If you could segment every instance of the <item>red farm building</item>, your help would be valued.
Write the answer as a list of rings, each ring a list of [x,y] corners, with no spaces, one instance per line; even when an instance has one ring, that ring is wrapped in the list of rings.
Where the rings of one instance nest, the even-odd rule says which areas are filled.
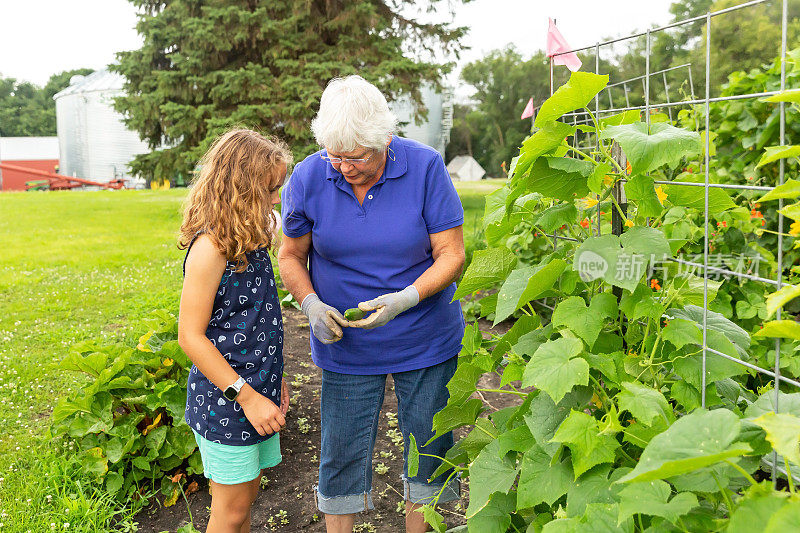
[[[58,136],[50,137],[0,137],[0,162],[18,167],[22,167],[51,173],[58,172],[59,160],[59,147]],[[25,182],[37,178],[29,174],[14,170],[1,169],[0,178],[0,190],[6,191],[21,190],[26,190]]]

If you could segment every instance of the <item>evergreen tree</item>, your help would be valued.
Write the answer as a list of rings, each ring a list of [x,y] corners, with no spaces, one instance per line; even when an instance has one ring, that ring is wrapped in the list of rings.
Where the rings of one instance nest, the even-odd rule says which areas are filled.
[[[391,101],[406,93],[420,104],[419,86],[426,81],[439,88],[441,74],[451,67],[428,58],[435,54],[457,52],[465,30],[445,24],[421,23],[406,16],[414,1],[396,0],[131,0],[141,11],[137,28],[145,42],[140,50],[118,53],[119,64],[111,67],[126,77],[126,96],[116,99],[116,109],[124,114],[127,122],[154,151],[137,157],[131,165],[134,172],[147,179],[161,180],[189,173],[215,136],[231,125],[250,127],[281,137],[291,145],[298,159],[316,150],[309,125],[317,110],[320,95],[330,78],[358,73],[378,86]],[[462,0],[431,0],[452,6]]]

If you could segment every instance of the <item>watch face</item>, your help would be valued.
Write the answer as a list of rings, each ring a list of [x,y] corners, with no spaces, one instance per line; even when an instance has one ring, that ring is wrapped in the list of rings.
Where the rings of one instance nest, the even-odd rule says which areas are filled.
[[[231,386],[227,388],[226,388],[224,392],[223,391],[223,396],[227,399],[231,401],[235,400],[237,396],[237,392],[235,388]]]

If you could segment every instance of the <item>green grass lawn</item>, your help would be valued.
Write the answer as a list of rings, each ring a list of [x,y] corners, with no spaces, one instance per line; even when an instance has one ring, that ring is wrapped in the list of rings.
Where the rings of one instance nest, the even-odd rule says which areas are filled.
[[[0,423],[4,429],[0,442],[0,533],[7,531],[103,531],[113,509],[100,494],[81,482],[80,474],[71,471],[62,449],[52,443],[48,433],[49,415],[56,401],[83,383],[82,377],[59,370],[58,364],[73,344],[85,339],[103,339],[133,342],[145,331],[141,321],[153,308],[177,309],[181,280],[181,264],[184,253],[175,246],[186,189],[165,191],[127,191],[0,193],[0,401]],[[473,234],[480,225],[484,196],[502,185],[502,180],[455,183],[465,208],[465,235]]]

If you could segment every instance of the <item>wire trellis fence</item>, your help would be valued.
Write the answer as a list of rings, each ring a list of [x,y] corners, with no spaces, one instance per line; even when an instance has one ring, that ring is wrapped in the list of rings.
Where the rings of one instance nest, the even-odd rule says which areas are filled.
[[[779,412],[779,400],[780,382],[800,388],[800,382],[781,375],[781,339],[775,339],[775,362],[773,370],[767,369],[708,347],[709,274],[712,273],[769,284],[779,290],[783,285],[784,247],[783,238],[784,216],[778,212],[777,230],[778,236],[775,279],[709,265],[709,191],[714,188],[732,190],[768,192],[784,183],[785,159],[779,161],[778,179],[775,186],[757,186],[729,183],[711,183],[709,172],[711,162],[709,157],[711,136],[709,119],[712,103],[739,100],[747,100],[767,97],[786,91],[786,77],[788,0],[752,0],[741,4],[626,36],[563,52],[555,55],[594,51],[596,73],[600,73],[600,48],[641,37],[645,37],[645,71],[643,75],[609,84],[606,89],[609,106],[602,109],[600,93],[593,99],[596,117],[628,111],[644,111],[648,127],[653,109],[667,109],[672,120],[672,109],[682,106],[703,106],[705,116],[704,133],[704,179],[702,183],[654,180],[655,184],[704,188],[703,239],[703,258],[702,263],[673,258],[673,261],[701,269],[703,274],[702,362],[701,375],[701,405],[706,408],[707,364],[708,357],[721,357],[774,379],[774,412]],[[713,27],[712,22],[716,17],[736,11],[752,8],[762,4],[772,4],[781,9],[781,39],[779,51],[781,62],[779,90],[726,96],[711,97],[711,87]],[[651,70],[651,52],[652,36],[659,32],[699,22],[705,23],[705,91],[702,99],[695,96],[691,62],[659,70]],[[671,100],[666,74],[670,72],[686,69],[690,89],[689,100]],[[628,95],[628,86],[640,80],[644,86],[644,105],[631,105]],[[651,78],[659,76],[663,79],[665,102],[651,103]],[[786,145],[786,103],[779,102],[779,145]],[[621,87],[625,92],[625,107],[615,107],[610,88]],[[774,451],[769,466],[772,470],[773,483],[777,483],[778,472],[786,474]],[[585,110],[566,114],[575,125],[589,122],[589,115]],[[550,237],[556,250],[559,240],[579,241],[565,235],[559,235],[557,230]],[[553,93],[553,61],[550,57],[550,92]],[[600,234],[600,204],[598,202],[596,234]],[[579,147],[579,135],[573,137],[573,147]],[[782,309],[778,307],[775,319],[781,320]],[[554,309],[545,302],[536,302],[541,306]],[[784,208],[783,199],[779,199],[779,210]],[[624,193],[618,185],[622,198],[620,203],[624,202]]]

